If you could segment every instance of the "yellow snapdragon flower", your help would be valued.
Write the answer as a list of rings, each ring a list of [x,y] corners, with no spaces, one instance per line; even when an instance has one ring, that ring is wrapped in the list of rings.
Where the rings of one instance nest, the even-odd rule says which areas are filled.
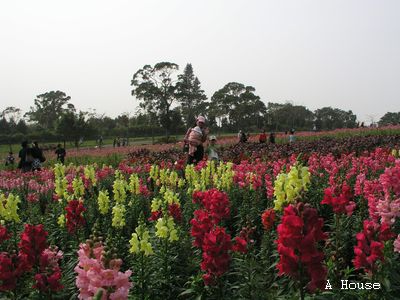
[[[107,190],[103,190],[105,191],[100,191],[98,197],[98,205],[100,213],[103,215],[107,214],[108,210],[109,210],[110,202],[109,195]]]
[[[85,188],[81,177],[75,177],[72,182],[72,186],[74,191],[74,195],[76,198],[80,198],[84,196],[85,192]]]
[[[161,237],[159,238],[167,239],[171,242],[176,241],[179,239],[177,233],[177,229],[175,228],[175,224],[173,218],[171,217],[164,217],[158,219],[156,225],[155,224],[156,230],[156,236]]]
[[[126,209],[124,205],[122,204],[117,204],[113,207],[112,212],[112,226],[116,228],[122,228],[126,225],[125,218]]]
[[[21,201],[18,195],[14,196],[11,192],[6,199],[5,194],[0,194],[0,217],[6,221],[10,221],[19,222],[21,221],[18,214],[18,205]]]
[[[286,204],[293,203],[300,195],[302,191],[307,191],[310,183],[310,173],[307,167],[303,167],[300,165],[296,164],[291,167],[289,172],[287,174],[282,172],[277,177],[274,183],[274,194],[275,198],[274,203],[275,204],[274,209],[277,210],[281,210]]]
[[[141,251],[143,252],[145,256],[148,256],[154,254],[151,243],[149,241],[150,236],[149,232],[142,223],[135,229],[135,233],[132,233],[132,236],[130,241],[129,241],[131,246],[130,251],[130,253],[135,254],[140,252]]]

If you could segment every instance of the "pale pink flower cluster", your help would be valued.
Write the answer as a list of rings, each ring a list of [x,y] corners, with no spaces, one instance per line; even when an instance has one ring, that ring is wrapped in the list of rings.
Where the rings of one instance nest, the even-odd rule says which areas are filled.
[[[390,225],[394,224],[397,217],[400,217],[400,166],[396,166],[391,168],[387,168],[384,173],[380,176],[379,180],[382,186],[384,197],[383,195],[383,199],[379,199],[376,207],[377,209],[377,213],[381,219],[381,223],[386,223]]]
[[[117,259],[110,261],[110,268],[105,267],[102,260],[103,246],[99,243],[92,248],[87,244],[81,244],[78,253],[79,260],[78,264],[75,268],[75,272],[77,272],[76,285],[79,289],[80,292],[79,299],[92,299],[101,289],[102,293],[102,300],[110,299],[117,300],[127,299],[132,283],[128,280],[132,273],[129,269],[124,273],[119,271],[122,261]]]
[[[400,253],[400,234],[399,234],[394,242],[394,251]]]

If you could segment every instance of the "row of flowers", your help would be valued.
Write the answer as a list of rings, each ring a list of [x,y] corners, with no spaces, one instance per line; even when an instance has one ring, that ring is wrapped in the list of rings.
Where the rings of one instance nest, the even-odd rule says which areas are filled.
[[[324,291],[327,279],[364,278],[390,283],[383,292],[396,293],[393,271],[399,264],[400,241],[399,232],[400,178],[400,163],[398,152],[378,148],[358,155],[351,153],[337,158],[333,155],[313,153],[305,157],[292,156],[272,161],[243,161],[239,164],[202,162],[196,166],[183,166],[179,163],[162,162],[152,165],[134,165],[122,164],[116,169],[105,166],[57,166],[32,174],[1,172],[0,215],[0,289],[13,297],[28,297],[32,286],[38,295],[77,293],[80,298],[125,299],[130,295],[143,298],[174,297],[180,295],[202,295],[209,298],[230,297],[267,297],[266,289],[274,295],[297,293],[304,299],[306,293],[321,293],[328,297],[328,291]],[[260,280],[257,276],[271,276],[271,282]],[[247,269],[249,276],[235,275]],[[252,262],[256,262],[255,273],[251,270]],[[288,285],[285,278],[296,284]]]

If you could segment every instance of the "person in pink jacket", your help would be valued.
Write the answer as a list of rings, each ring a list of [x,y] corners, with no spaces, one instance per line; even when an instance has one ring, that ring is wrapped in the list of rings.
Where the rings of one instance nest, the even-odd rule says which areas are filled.
[[[188,145],[188,157],[187,164],[196,164],[203,159],[204,155],[204,148],[203,144],[207,139],[209,133],[209,129],[205,125],[205,119],[203,116],[199,116],[196,121],[196,126],[192,128],[188,129],[184,139],[185,144]]]

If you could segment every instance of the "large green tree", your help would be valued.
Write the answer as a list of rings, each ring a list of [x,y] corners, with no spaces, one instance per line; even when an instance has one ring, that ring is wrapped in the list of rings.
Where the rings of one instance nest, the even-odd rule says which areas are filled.
[[[275,103],[269,102],[267,106],[267,112],[265,117],[266,123],[266,127],[271,130],[288,130],[292,129],[301,130],[310,130],[313,126],[314,115],[312,111],[308,110],[306,107],[299,105],[294,105],[290,102],[284,103]]]
[[[400,124],[400,112],[387,112],[378,122],[380,126],[392,125],[396,125]]]
[[[177,64],[168,62],[160,62],[153,66],[149,65],[146,65],[135,73],[131,82],[131,86],[133,86],[132,93],[140,102],[140,107],[152,115],[155,113],[161,125],[164,127],[166,136],[168,137],[171,131],[171,127],[173,126],[172,117],[172,106],[175,101],[176,103],[176,84],[177,82],[176,73],[179,68]]]
[[[250,86],[246,86],[243,84],[234,82],[230,82],[221,89],[215,92],[211,99],[212,103],[210,108],[212,112],[211,114],[220,120],[221,125],[223,119],[226,119],[231,128],[237,130],[247,128],[251,126],[259,127],[263,125],[260,123],[266,110],[265,104],[261,101],[259,96],[255,95],[255,88]]]
[[[177,89],[176,95],[179,102],[181,106],[181,112],[183,116],[186,127],[193,125],[196,116],[203,114],[205,108],[207,97],[202,89],[198,77],[194,76],[192,64],[187,64],[184,70],[183,74],[178,76]]]
[[[315,122],[318,130],[322,129],[325,130],[330,130],[340,128],[353,128],[357,126],[357,117],[351,110],[347,111],[342,110],[337,108],[327,107],[322,107],[324,108],[318,109],[314,112],[315,116]]]
[[[51,130],[55,129],[56,122],[60,118],[62,114],[68,111],[74,111],[75,109],[73,104],[69,103],[71,97],[66,95],[64,92],[56,90],[58,91],[51,91],[37,96],[34,102],[34,106],[30,108],[30,111],[25,114],[28,117],[30,121],[38,123],[40,126],[46,130]]]

